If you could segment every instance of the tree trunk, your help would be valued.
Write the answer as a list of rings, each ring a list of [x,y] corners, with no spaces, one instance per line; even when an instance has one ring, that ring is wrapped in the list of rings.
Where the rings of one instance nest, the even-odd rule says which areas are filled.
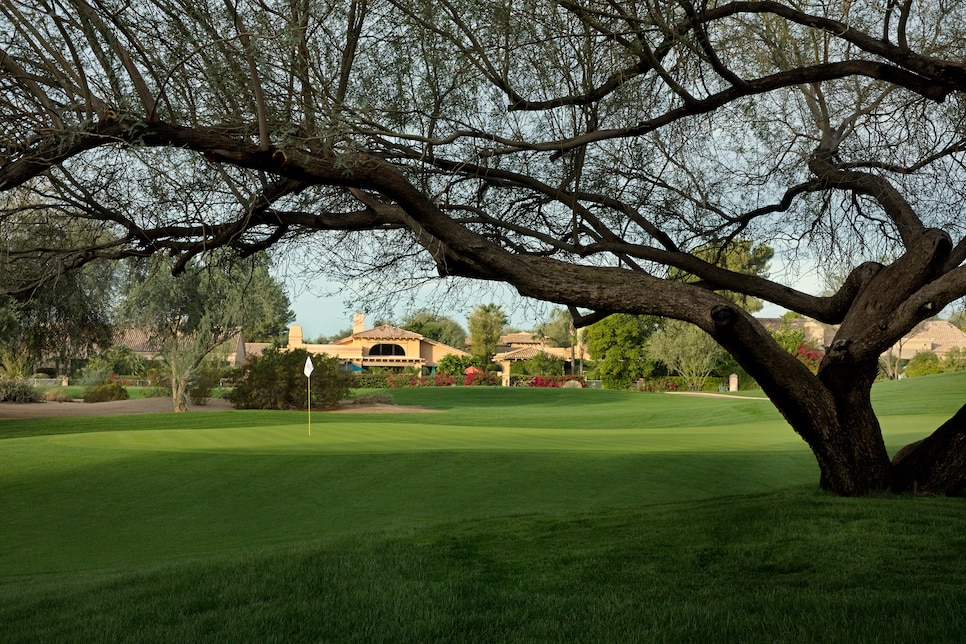
[[[870,399],[871,383],[857,370],[843,370],[839,375],[846,379],[850,373],[854,376],[849,386],[844,388],[824,386],[820,379],[814,377],[811,386],[784,390],[778,395],[769,394],[785,417],[799,435],[806,441],[816,458],[820,471],[820,485],[822,489],[844,496],[861,496],[890,489],[890,463],[877,418],[872,408]],[[772,388],[762,383],[766,392]]]
[[[760,374],[760,383],[795,430],[805,439],[815,456],[820,469],[820,487],[842,496],[861,496],[877,492],[913,492],[937,495],[960,496],[966,494],[966,405],[928,437],[901,449],[890,462],[877,417],[871,405],[871,388],[876,374],[875,365],[838,362],[833,348],[820,370],[819,377],[799,387],[788,387],[786,383],[777,391],[775,379]]]
[[[891,466],[878,421],[871,404],[871,387],[878,369],[877,358],[858,362],[849,352],[847,344],[832,347],[820,366],[818,376],[785,351],[746,313],[731,306],[717,306],[712,311],[715,337],[739,362],[757,382],[793,428],[809,446],[816,458],[820,471],[820,484],[823,489],[844,496],[859,496],[890,489]]]
[[[915,492],[940,495],[959,496],[966,493],[966,404],[955,415],[926,438],[906,446],[897,453],[893,459],[892,490],[898,492]]]
[[[187,383],[184,379],[172,377],[172,397],[174,412],[179,413],[188,411],[186,393],[186,387]]]

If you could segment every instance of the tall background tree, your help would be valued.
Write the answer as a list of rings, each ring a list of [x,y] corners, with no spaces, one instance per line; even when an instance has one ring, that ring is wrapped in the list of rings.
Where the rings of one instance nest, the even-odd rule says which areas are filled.
[[[573,315],[565,308],[554,308],[550,313],[548,319],[536,326],[533,333],[549,346],[554,347],[569,348],[571,369],[573,374],[580,374],[584,371],[582,367],[583,351],[580,335],[573,322]]]
[[[551,347],[561,347],[568,348],[573,346],[576,342],[576,332],[570,312],[565,308],[555,308],[550,313],[548,319],[537,325],[534,329],[534,334]]]
[[[0,238],[0,349],[11,355],[19,355],[32,366],[51,367],[58,375],[70,375],[95,348],[109,342],[112,333],[111,312],[115,305],[120,271],[117,264],[93,261],[62,272],[42,253],[22,254],[23,249],[64,245],[84,246],[99,239],[103,226],[82,218],[64,226],[58,224],[56,214],[47,209],[41,197],[28,190],[20,189],[4,194],[5,210],[15,217],[3,220]]]
[[[217,348],[235,337],[246,328],[267,328],[290,315],[282,285],[271,277],[264,257],[257,256],[241,262],[225,262],[222,252],[207,257],[207,261],[195,260],[178,276],[172,274],[174,260],[157,254],[134,264],[128,277],[119,319],[146,331],[158,348],[169,379],[174,411],[187,411],[187,390],[202,361]]]
[[[850,495],[905,488],[946,494],[966,490],[966,411],[891,462],[869,397],[880,355],[919,322],[966,294],[963,168],[966,138],[964,2],[732,2],[569,0],[402,0],[337,2],[132,0],[124,3],[67,1],[0,4],[0,192],[32,190],[56,226],[97,221],[101,234],[87,243],[51,243],[16,249],[15,259],[45,255],[49,267],[75,267],[91,260],[168,252],[181,272],[198,253],[225,246],[243,255],[307,238],[329,271],[369,276],[377,294],[407,275],[419,283],[432,275],[509,282],[523,295],[571,307],[580,327],[616,311],[689,321],[715,339],[754,377],[816,456],[823,488]],[[745,275],[705,260],[701,252],[751,239],[799,251],[799,259],[848,268],[842,287],[826,298],[798,290],[788,278]],[[770,302],[839,328],[816,374],[782,350],[761,324],[724,292]],[[0,214],[3,227],[30,215],[6,206]]]
[[[466,344],[467,333],[460,324],[453,319],[425,309],[420,309],[412,313],[405,318],[400,328],[420,334],[425,337],[462,350]]]
[[[604,387],[619,389],[629,388],[636,380],[649,377],[654,371],[656,361],[647,349],[647,343],[660,326],[660,319],[653,316],[622,314],[614,314],[587,327],[585,339],[590,356],[597,361],[596,369]]]
[[[661,361],[673,372],[682,377],[688,390],[699,391],[703,389],[707,379],[723,357],[723,352],[713,339],[698,327],[682,321],[667,320],[657,332],[648,339],[646,349],[652,359]]]
[[[470,336],[471,352],[474,357],[478,358],[484,362],[488,362],[493,356],[506,327],[508,319],[502,307],[494,303],[477,305],[468,317],[468,325]]]

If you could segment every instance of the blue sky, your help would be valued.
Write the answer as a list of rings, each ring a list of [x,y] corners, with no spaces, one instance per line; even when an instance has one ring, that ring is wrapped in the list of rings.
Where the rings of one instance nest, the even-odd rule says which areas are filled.
[[[461,282],[460,289],[441,295],[429,285],[399,299],[409,304],[399,304],[389,312],[381,310],[366,312],[364,303],[354,301],[354,289],[320,278],[310,279],[292,265],[288,271],[279,277],[284,280],[296,317],[294,324],[302,327],[304,337],[313,339],[321,335],[330,336],[351,327],[354,313],[365,312],[369,329],[375,319],[389,317],[397,324],[414,308],[428,308],[451,318],[466,328],[467,317],[476,305],[493,302],[502,305],[510,320],[510,325],[516,329],[529,330],[548,318],[550,311],[555,305],[536,301],[521,297],[510,286],[488,282]],[[783,274],[791,275],[790,286],[812,293],[819,293],[823,288],[815,262],[805,262],[806,268],[777,251],[769,267],[773,279]],[[755,314],[760,317],[779,317],[786,309],[766,303],[764,309]]]

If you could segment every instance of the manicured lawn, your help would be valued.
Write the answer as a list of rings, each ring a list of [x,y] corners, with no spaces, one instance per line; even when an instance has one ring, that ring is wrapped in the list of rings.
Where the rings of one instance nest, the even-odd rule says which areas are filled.
[[[0,422],[0,631],[3,641],[427,641],[959,641],[966,630],[966,504],[960,499],[903,498],[839,499],[817,491],[817,469],[808,450],[766,401],[593,391],[454,388],[392,391],[397,402],[444,410],[428,414],[344,415],[314,413],[309,437],[303,413],[240,412]],[[921,436],[965,402],[966,378],[955,374],[877,386],[876,401],[892,448]]]

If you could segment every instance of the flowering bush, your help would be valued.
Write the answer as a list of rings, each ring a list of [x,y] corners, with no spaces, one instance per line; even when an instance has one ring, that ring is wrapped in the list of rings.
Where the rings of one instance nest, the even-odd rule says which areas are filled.
[[[499,386],[501,383],[501,376],[494,372],[487,372],[482,371],[468,374],[464,377],[464,385],[469,386]]]
[[[387,386],[390,388],[433,387],[453,386],[455,383],[454,379],[448,374],[442,374],[438,373],[430,376],[416,376],[413,374],[392,374],[388,376]]]
[[[447,373],[442,374],[438,373],[433,375],[433,386],[453,386],[455,382],[451,375]]]
[[[419,380],[415,375],[411,374],[402,373],[400,374],[388,374],[388,388],[409,388],[418,386]]]
[[[567,382],[574,381],[579,383],[581,387],[585,387],[586,383],[580,378],[573,376],[538,376],[533,377],[529,382],[528,386],[532,387],[549,388],[560,388]]]
[[[819,364],[824,357],[824,353],[807,343],[802,342],[794,352],[795,357],[809,368],[813,373],[817,372]]]

